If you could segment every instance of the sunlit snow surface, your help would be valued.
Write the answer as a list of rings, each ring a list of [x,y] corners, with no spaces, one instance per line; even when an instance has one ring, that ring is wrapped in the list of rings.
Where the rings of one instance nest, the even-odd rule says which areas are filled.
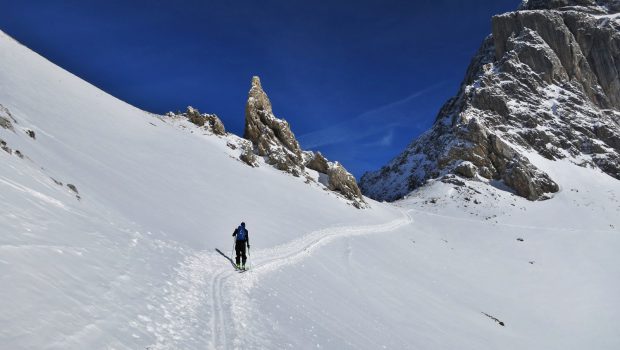
[[[216,137],[186,122],[153,116],[114,98],[58,68],[0,32],[0,103],[15,117],[14,130],[0,129],[0,137],[13,151],[0,153],[0,349],[563,349],[620,349],[619,315],[620,311],[620,183],[596,170],[582,168],[567,162],[551,162],[529,154],[531,160],[562,186],[552,200],[533,203],[491,186],[471,181],[464,187],[435,182],[393,205],[372,202],[372,209],[358,210],[318,184],[310,184],[264,165],[253,169],[238,161],[238,151],[226,146],[237,141],[236,136]],[[251,270],[240,274],[231,267],[232,231],[242,219],[249,225],[251,245]],[[80,199],[67,187],[67,183],[76,185]],[[25,130],[34,130],[36,139],[29,138]]]

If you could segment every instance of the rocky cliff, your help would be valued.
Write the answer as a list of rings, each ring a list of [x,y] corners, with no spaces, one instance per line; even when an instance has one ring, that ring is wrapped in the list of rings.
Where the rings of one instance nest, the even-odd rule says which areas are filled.
[[[611,176],[620,179],[620,14],[620,2],[616,0],[530,0],[523,3],[517,11],[494,16],[492,20],[492,34],[486,38],[469,67],[459,93],[442,107],[432,128],[409,145],[407,149],[379,171],[367,173],[361,178],[361,189],[367,196],[381,200],[395,200],[401,198],[430,179],[442,178],[450,173],[480,181],[501,181],[519,195],[532,200],[544,199],[560,189],[550,176],[533,165],[526,156],[532,151],[552,160],[567,158],[579,165],[597,167]]]
[[[307,169],[311,169],[326,175],[327,181],[325,185],[331,190],[339,193],[352,202],[356,207],[361,208],[366,206],[361,192],[354,177],[341,165],[337,162],[330,162],[322,156],[319,152],[303,151],[295,137],[287,121],[278,118],[273,114],[271,102],[262,87],[259,77],[255,76],[252,80],[245,111],[245,125],[244,138],[252,142],[253,149],[245,151],[242,155],[242,160],[252,166],[257,166],[255,155],[263,157],[267,163],[281,170],[296,176],[305,176],[310,179],[307,173]]]
[[[267,94],[263,91],[259,77],[253,76],[245,111],[245,125],[244,138],[252,141],[256,148],[257,154],[266,158],[267,162],[279,169],[290,173],[296,176],[300,176],[304,170],[301,148],[290,128],[289,124],[284,120],[276,118],[273,113],[271,104]]]

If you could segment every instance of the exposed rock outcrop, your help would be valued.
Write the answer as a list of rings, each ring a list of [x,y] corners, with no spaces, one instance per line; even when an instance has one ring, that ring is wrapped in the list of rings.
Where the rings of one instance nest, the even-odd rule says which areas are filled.
[[[470,65],[458,95],[447,102],[440,111],[433,127],[417,139],[402,153],[379,171],[367,173],[362,177],[361,186],[363,193],[375,199],[394,200],[401,198],[430,179],[454,173],[467,178],[501,180],[518,194],[531,200],[548,198],[548,193],[558,192],[559,187],[549,176],[530,162],[526,152],[535,152],[550,160],[566,158],[598,167],[609,175],[620,179],[620,20],[618,0],[531,0],[522,3],[521,10],[496,16],[492,19],[492,35],[486,38]]]
[[[303,152],[288,123],[284,120],[276,118],[273,113],[271,103],[261,84],[259,77],[255,76],[252,81],[245,112],[245,125],[244,138],[251,141],[256,154],[264,158],[266,162],[280,170],[290,173],[295,176],[307,175],[307,168],[327,175],[328,179],[327,187],[331,190],[341,194],[359,208],[367,207],[355,178],[343,166],[336,162],[332,163],[325,159],[320,152]],[[247,164],[252,155],[243,152],[242,158]]]
[[[12,150],[7,144],[5,140],[0,139],[0,149],[10,154],[12,154],[13,151]]]
[[[217,115],[213,114],[202,114],[196,109],[188,105],[186,112],[177,115],[170,113],[168,114],[173,117],[177,116],[181,116],[186,118],[192,123],[200,127],[203,127],[209,131],[217,135],[226,135],[226,131],[224,125]]]
[[[329,172],[329,165],[327,159],[319,152],[308,152],[308,160],[305,165],[310,169],[326,174]]]
[[[5,129],[13,130],[13,128],[12,124],[10,120],[2,116],[0,116],[0,127],[1,127]]]
[[[254,152],[253,146],[251,142],[247,140],[242,140],[245,142],[242,142],[241,146],[242,152],[240,156],[240,160],[241,160],[248,165],[252,167],[257,167],[259,166],[257,157],[255,153]]]
[[[357,208],[365,208],[369,205],[364,200],[355,178],[341,164],[327,160],[320,152],[303,151],[295,137],[287,121],[275,117],[269,98],[262,88],[259,77],[254,76],[252,80],[245,111],[245,123],[244,138],[239,138],[234,135],[228,135],[226,146],[235,151],[240,161],[252,167],[259,167],[261,163],[261,158],[269,165],[298,177],[304,177],[308,183],[321,183],[328,189],[337,193],[348,200]],[[190,106],[185,112],[167,113],[166,117],[176,120],[186,120],[217,135],[227,135],[223,123],[215,114],[205,114]],[[308,168],[321,174],[317,177],[312,175]]]
[[[267,95],[262,88],[259,77],[256,76],[252,78],[252,82],[245,111],[245,125],[244,138],[248,139],[255,145],[258,155],[266,158],[267,162],[279,169],[290,173],[296,176],[300,176],[304,172],[304,167],[301,150],[299,144],[291,130],[289,124],[284,120],[276,118],[272,111],[271,103]]]
[[[1,105],[0,106],[0,127],[6,129],[14,131],[13,122],[15,122],[15,120],[9,110],[5,107]]]
[[[464,161],[455,167],[455,173],[462,176],[466,178],[474,178],[477,174],[477,167],[472,162],[468,161]]]
[[[330,166],[327,173],[329,177],[329,188],[334,191],[338,191],[348,199],[353,201],[357,204],[362,204],[357,202],[358,201],[363,198],[361,192],[358,187],[355,179],[342,165],[336,162]]]

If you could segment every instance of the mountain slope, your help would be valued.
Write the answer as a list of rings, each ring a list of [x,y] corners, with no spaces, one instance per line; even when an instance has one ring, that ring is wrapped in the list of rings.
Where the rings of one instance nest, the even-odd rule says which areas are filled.
[[[233,135],[218,136],[181,118],[154,116],[121,102],[39,57],[4,34],[0,34],[0,131],[0,263],[0,345],[8,349],[440,349],[617,349],[620,343],[615,320],[620,309],[619,261],[620,183],[597,169],[573,167],[569,160],[551,161],[534,153],[526,154],[531,163],[556,181],[560,189],[553,201],[530,201],[476,181],[461,185],[432,181],[396,205],[377,203],[365,198],[372,208],[357,210],[342,197],[264,164],[255,169],[239,161],[242,140]],[[249,225],[251,270],[240,274],[230,266],[231,232],[242,219]]]
[[[597,170],[578,167],[571,172],[573,165],[567,160],[553,161],[531,154],[532,163],[557,180],[562,189],[553,200],[533,202],[479,182],[470,182],[463,186],[433,181],[413,192],[407,199],[395,203],[409,214],[413,222],[386,234],[343,238],[318,250],[304,261],[286,266],[281,271],[261,276],[248,293],[256,305],[245,318],[249,332],[239,340],[240,348],[419,349],[615,349],[620,343],[614,320],[620,310],[620,284],[615,277],[620,271],[616,252],[620,239],[620,186],[616,180]],[[229,280],[230,286],[244,286],[246,280]]]
[[[35,347],[82,348],[85,344],[135,347],[129,318],[148,312],[147,296],[164,288],[165,279],[189,253],[200,249],[215,254],[214,247],[228,252],[232,242],[231,231],[244,219],[251,232],[252,248],[257,251],[290,241],[314,230],[345,223],[371,224],[400,217],[398,212],[378,206],[363,215],[338,196],[267,166],[251,168],[237,160],[238,154],[225,144],[238,142],[237,136],[216,137],[188,122],[151,115],[112,97],[52,64],[2,33],[0,37],[0,102],[12,128],[0,128],[0,138],[5,144],[0,167],[0,243],[1,277],[2,338],[17,348]],[[77,194],[68,188],[68,183],[76,187]]]
[[[406,150],[379,171],[366,173],[360,181],[364,195],[381,200],[393,200],[401,198],[430,179],[436,179],[450,173],[492,184],[501,183],[519,195],[532,200],[548,198],[560,189],[553,178],[533,165],[521,149],[531,150],[549,159],[570,159],[577,165],[597,168],[620,180],[620,107],[618,100],[620,81],[620,26],[617,1],[568,1],[526,1],[521,10],[493,17],[493,31],[472,61],[458,95],[444,105],[431,129],[409,145]]]

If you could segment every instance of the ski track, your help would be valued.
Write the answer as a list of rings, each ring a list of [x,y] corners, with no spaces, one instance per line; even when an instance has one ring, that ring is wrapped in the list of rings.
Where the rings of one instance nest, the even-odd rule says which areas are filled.
[[[177,349],[181,340],[186,348],[189,339],[193,349],[241,349],[264,348],[266,339],[259,334],[246,331],[251,319],[249,315],[253,309],[250,291],[257,284],[261,277],[289,265],[298,263],[309,256],[319,248],[339,238],[390,232],[409,224],[413,221],[409,212],[401,209],[402,217],[384,224],[369,226],[349,226],[333,227],[312,232],[291,242],[256,252],[250,270],[240,273],[232,269],[230,262],[217,253],[201,251],[189,256],[175,269],[176,273],[172,281],[168,281],[163,289],[163,295],[152,295],[149,299],[147,308],[157,315],[152,318],[142,315],[136,316],[144,329],[153,336],[155,343],[145,348],[150,349]],[[205,317],[209,320],[208,325],[203,324]]]
[[[372,234],[390,232],[414,222],[410,213],[415,213],[468,222],[474,222],[514,228],[540,229],[554,231],[583,231],[575,228],[542,227],[522,225],[493,223],[481,220],[454,217],[420,210],[399,208],[402,214],[401,218],[382,224],[370,226],[336,226],[312,232],[295,240],[275,247],[258,250],[250,260],[250,269],[242,274],[232,268],[231,263],[216,252],[200,251],[186,257],[174,271],[173,278],[165,283],[161,293],[151,296],[148,300],[147,308],[151,316],[137,315],[138,321],[132,323],[132,327],[142,328],[153,337],[154,344],[145,347],[152,350],[161,349],[177,349],[181,346],[190,349],[259,349],[270,348],[268,333],[261,333],[261,329],[249,328],[254,319],[251,292],[263,276],[287,266],[299,263],[321,247],[341,238]],[[605,230],[593,230],[603,232],[613,232]]]
[[[228,272],[227,276],[230,286],[231,296],[230,300],[231,306],[232,325],[236,334],[243,334],[245,335],[234,339],[234,349],[247,349],[254,348],[261,349],[270,346],[259,343],[269,337],[251,332],[247,332],[246,328],[251,322],[250,312],[255,309],[251,307],[251,290],[263,275],[300,262],[309,256],[317,249],[339,238],[378,233],[390,232],[409,224],[413,221],[408,211],[401,210],[403,217],[384,224],[369,226],[359,226],[355,227],[349,226],[329,228],[313,232],[298,239],[282,245],[259,251],[251,269],[240,275],[235,272]]]

